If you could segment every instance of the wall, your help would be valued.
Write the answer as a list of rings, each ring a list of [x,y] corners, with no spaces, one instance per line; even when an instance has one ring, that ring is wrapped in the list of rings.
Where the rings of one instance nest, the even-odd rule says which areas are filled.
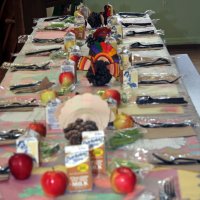
[[[131,11],[142,12],[150,9],[155,11],[157,13],[151,16],[155,19],[161,19],[156,25],[157,29],[163,29],[165,32],[165,38],[167,44],[200,44],[200,0],[110,0],[109,3],[113,5],[116,11]],[[94,11],[98,11],[103,10],[103,6],[109,1],[103,0],[99,1],[99,0],[87,0],[83,1]]]

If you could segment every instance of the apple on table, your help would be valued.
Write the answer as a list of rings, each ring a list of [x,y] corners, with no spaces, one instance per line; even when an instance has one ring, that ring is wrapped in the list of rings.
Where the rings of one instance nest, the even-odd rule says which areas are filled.
[[[118,114],[117,114],[115,119],[113,123],[115,128],[117,129],[121,129],[130,128],[134,126],[134,121],[132,117],[131,116],[124,113],[120,113]]]
[[[43,90],[40,94],[40,99],[42,103],[46,104],[51,101],[55,99],[57,96],[55,91],[50,89],[46,89],[48,90]]]
[[[75,79],[75,77],[73,73],[71,72],[62,72],[59,76],[59,83],[64,87],[68,87],[72,84],[74,83]]]
[[[118,107],[120,105],[121,101],[121,95],[118,90],[114,89],[108,89],[104,91],[102,95],[102,98],[105,99],[111,98],[115,100],[116,100]]]
[[[65,193],[67,187],[68,181],[67,175],[63,172],[61,171],[55,171],[53,168],[53,170],[45,172],[42,176],[41,179],[41,185],[44,192],[47,196],[54,197],[61,195]]]
[[[120,166],[122,167],[115,168],[112,173],[110,178],[111,182],[112,189],[117,193],[126,194],[134,191],[134,190],[136,186],[137,181],[137,177],[135,173],[129,168],[128,167]]]
[[[32,157],[27,154],[23,153],[16,153],[10,157],[8,163],[11,174],[17,179],[19,180],[23,180],[29,178],[31,174],[33,166],[33,161]]]
[[[29,122],[28,128],[35,131],[36,132],[40,135],[40,136],[45,137],[47,132],[46,127],[43,123],[35,121],[30,123]]]

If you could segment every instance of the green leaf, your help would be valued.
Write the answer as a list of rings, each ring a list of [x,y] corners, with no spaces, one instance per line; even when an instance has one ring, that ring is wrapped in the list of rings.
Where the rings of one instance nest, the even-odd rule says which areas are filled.
[[[19,197],[22,198],[26,198],[37,195],[38,196],[43,196],[44,193],[43,192],[41,185],[37,185],[31,188],[31,187],[25,189],[23,193],[19,194]]]

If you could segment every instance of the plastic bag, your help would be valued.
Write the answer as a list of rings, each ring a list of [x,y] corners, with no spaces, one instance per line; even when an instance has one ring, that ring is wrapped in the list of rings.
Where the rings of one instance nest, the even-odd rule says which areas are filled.
[[[145,129],[137,128],[133,128],[131,129],[124,129],[113,131],[113,133],[111,134],[107,134],[107,140],[106,144],[108,149],[114,150],[127,145],[130,144],[131,144],[140,139],[143,138],[143,135],[145,131]]]

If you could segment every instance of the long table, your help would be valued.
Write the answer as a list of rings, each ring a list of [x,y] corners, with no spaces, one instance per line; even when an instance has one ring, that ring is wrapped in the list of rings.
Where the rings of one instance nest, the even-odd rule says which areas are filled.
[[[193,127],[177,128],[161,128],[147,129],[143,139],[115,151],[107,151],[107,166],[116,158],[139,162],[146,166],[140,173],[138,183],[134,192],[127,195],[120,195],[113,192],[110,185],[108,176],[106,175],[94,178],[94,186],[92,191],[72,194],[66,191],[65,195],[61,196],[55,199],[136,199],[140,197],[149,200],[151,196],[158,200],[159,192],[160,182],[166,178],[173,177],[175,181],[176,191],[178,199],[199,199],[200,194],[198,185],[200,181],[198,177],[200,170],[199,165],[172,165],[163,167],[149,163],[149,159],[152,152],[157,152],[177,156],[181,155],[186,156],[195,156],[200,157],[200,146],[197,136],[200,132],[199,126],[199,106],[197,97],[192,95],[191,92],[195,88],[193,83],[187,84],[187,78],[191,78],[187,70],[191,69],[188,58],[184,56],[181,61],[177,56],[175,63],[164,44],[164,48],[157,50],[133,50],[131,54],[146,57],[165,57],[171,61],[171,66],[158,66],[150,68],[141,68],[137,71],[141,77],[146,75],[151,76],[165,75],[170,76],[181,74],[181,79],[176,84],[145,85],[141,85],[136,89],[131,89],[123,90],[120,83],[114,79],[108,86],[127,93],[129,103],[119,107],[119,112],[124,112],[131,115],[136,119],[177,120],[190,120],[195,122],[197,126]],[[33,170],[30,178],[24,181],[18,181],[11,174],[9,180],[0,183],[0,198],[8,200],[16,199],[50,199],[43,193],[40,182],[41,175],[52,167],[65,172],[64,159],[64,154],[63,150],[67,143],[61,130],[48,129],[46,141],[53,144],[58,143],[61,150],[55,155],[47,159],[43,160],[40,167]],[[39,81],[46,77],[51,81],[58,85],[58,77],[60,73],[60,65],[64,60],[54,59],[52,62],[51,69],[44,72],[40,71],[36,71],[30,72],[26,71],[14,72],[8,71],[0,87],[0,93],[1,101],[8,100],[20,101],[34,99],[39,100],[39,93],[22,94],[16,95],[9,90],[10,85]],[[39,20],[37,25],[21,51],[17,56],[14,63],[38,63],[51,60],[48,56],[34,56],[28,57],[24,55],[26,51],[64,46],[59,44],[49,45],[35,45],[32,41],[33,37],[48,38],[64,37],[65,32],[61,31],[41,31],[37,28],[43,25],[43,20]],[[37,120],[45,123],[45,107],[39,107],[30,112],[0,112],[0,124],[1,130],[5,130],[21,128],[26,128],[30,122]],[[189,102],[187,106],[179,106],[163,105],[141,108],[134,104],[136,95],[169,96],[184,96]],[[128,46],[134,42],[147,43],[164,43],[159,34],[144,35],[129,37],[124,37],[123,42],[120,46]],[[108,88],[102,87],[95,88],[88,83],[85,77],[85,72],[78,71],[78,83],[74,92],[82,93],[87,92],[95,94],[98,90]],[[0,140],[0,166],[6,166],[9,158],[16,150],[15,144],[3,145]],[[131,21],[137,20],[153,22],[148,15],[143,18],[130,18]],[[83,55],[87,55],[88,51],[86,44],[81,48]],[[132,28],[124,28],[124,32],[128,29],[137,31],[141,30],[141,26]],[[194,81],[198,82],[200,77],[196,75]],[[157,30],[153,24],[150,29]],[[183,64],[185,71],[182,71]],[[64,99],[70,98],[68,96]]]

